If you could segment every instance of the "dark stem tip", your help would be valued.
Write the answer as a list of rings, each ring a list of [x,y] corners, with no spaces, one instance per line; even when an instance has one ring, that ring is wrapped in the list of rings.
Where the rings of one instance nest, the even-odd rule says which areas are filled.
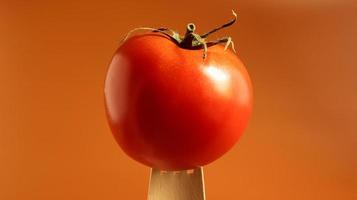
[[[195,23],[190,23],[188,24],[187,25],[187,32],[190,32],[191,33],[195,31],[196,27],[194,24]]]

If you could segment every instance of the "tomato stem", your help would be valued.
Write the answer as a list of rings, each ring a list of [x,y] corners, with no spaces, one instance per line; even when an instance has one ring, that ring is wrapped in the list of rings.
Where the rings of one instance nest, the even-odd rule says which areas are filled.
[[[224,24],[219,27],[213,29],[205,34],[199,35],[195,33],[196,26],[192,23],[187,24],[186,28],[186,32],[185,35],[181,41],[176,40],[181,48],[190,49],[202,49],[204,50],[203,54],[203,58],[204,60],[207,56],[208,47],[211,46],[221,43],[226,43],[225,50],[227,49],[230,44],[231,44],[233,51],[235,52],[234,44],[231,38],[232,37],[226,37],[213,41],[206,42],[205,39],[206,38],[210,35],[224,28],[228,27],[232,25],[236,22],[237,18],[237,15],[233,9],[232,12],[234,19],[230,20],[229,22]]]
[[[234,17],[234,19],[233,19],[227,23],[222,25],[222,26],[215,28],[212,30],[206,33],[201,35],[200,37],[202,38],[206,38],[207,37],[211,34],[217,31],[230,26],[234,24],[237,20],[237,15],[233,9],[232,12],[232,13]]]
[[[124,42],[134,31],[141,30],[150,30],[153,32],[157,32],[165,35],[182,48],[187,49],[195,50],[196,49],[203,49],[203,58],[204,60],[207,56],[208,47],[222,43],[226,43],[225,50],[231,45],[233,51],[235,52],[234,44],[231,37],[224,37],[220,39],[213,41],[206,41],[205,39],[210,35],[224,28],[228,27],[232,25],[236,22],[237,18],[237,14],[232,9],[232,13],[235,18],[228,22],[218,27],[217,27],[206,33],[201,35],[195,33],[196,28],[195,24],[191,23],[187,24],[185,36],[181,37],[179,33],[168,28],[156,28],[142,27],[136,28],[130,31],[123,40]]]

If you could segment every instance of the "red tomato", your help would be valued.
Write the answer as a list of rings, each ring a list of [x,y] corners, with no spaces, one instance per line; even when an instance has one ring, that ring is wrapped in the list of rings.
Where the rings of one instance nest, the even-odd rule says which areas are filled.
[[[183,170],[205,165],[217,159],[230,149],[238,140],[247,124],[252,107],[252,88],[249,76],[244,66],[235,54],[229,50],[225,51],[222,45],[216,45],[208,48],[207,58],[202,60],[202,50],[191,50],[180,48],[165,36],[157,34],[145,34],[130,38],[117,50],[109,67],[105,84],[105,97],[106,109],[110,127],[116,140],[124,151],[132,158],[151,167],[166,170]]]

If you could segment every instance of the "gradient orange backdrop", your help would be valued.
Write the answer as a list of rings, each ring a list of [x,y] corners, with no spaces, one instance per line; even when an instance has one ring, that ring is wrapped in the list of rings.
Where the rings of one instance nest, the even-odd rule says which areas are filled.
[[[304,199],[309,200],[357,200],[357,2],[333,0],[268,1],[258,0],[182,1],[122,1],[118,0],[86,1],[9,1],[0,0],[0,200],[75,200],[99,200],[146,199],[149,169],[128,158],[117,146],[106,123],[103,104],[103,84],[107,66],[122,37],[131,29],[140,26],[166,26],[183,31],[185,24],[192,21],[203,32],[231,18],[230,9],[234,8],[239,13],[239,23],[216,37],[228,35],[233,37],[240,57],[246,65],[253,81],[255,92],[255,104],[253,116],[246,132],[236,147],[223,157],[205,168],[207,200],[239,199],[250,200]]]

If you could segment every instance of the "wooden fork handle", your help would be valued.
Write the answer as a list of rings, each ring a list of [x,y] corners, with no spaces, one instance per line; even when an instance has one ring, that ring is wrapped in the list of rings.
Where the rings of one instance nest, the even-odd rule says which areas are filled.
[[[179,171],[163,171],[156,169],[151,169],[150,181],[149,185],[148,200],[205,200],[204,180],[203,169],[202,167],[191,170]]]

